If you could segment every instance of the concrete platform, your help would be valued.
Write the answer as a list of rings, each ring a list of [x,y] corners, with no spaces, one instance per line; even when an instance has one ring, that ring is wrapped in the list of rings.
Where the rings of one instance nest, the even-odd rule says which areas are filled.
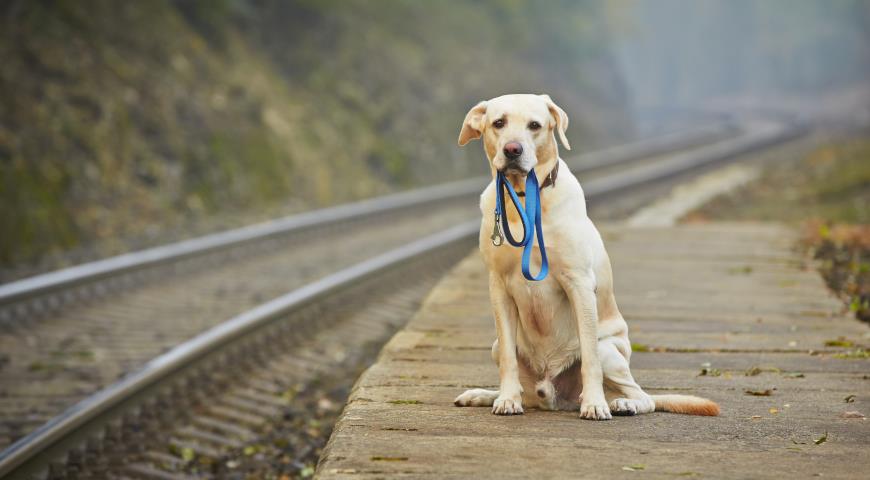
[[[457,408],[451,401],[467,387],[497,387],[497,370],[488,355],[495,334],[488,303],[486,272],[476,251],[440,282],[416,316],[386,346],[377,362],[360,377],[317,469],[318,478],[720,478],[867,478],[870,473],[870,421],[843,417],[846,410],[870,415],[870,360],[838,358],[857,348],[830,347],[825,343],[842,337],[858,346],[870,344],[870,327],[842,314],[842,304],[829,294],[818,274],[792,249],[796,238],[785,227],[759,224],[713,224],[664,228],[607,227],[603,231],[615,270],[617,300],[629,324],[635,349],[631,366],[639,383],[650,393],[685,392],[712,398],[723,408],[721,417],[697,417],[659,413],[596,422],[579,419],[576,413],[527,410],[523,416],[494,417],[487,408]],[[754,396],[745,392],[769,390],[771,396]],[[827,432],[826,442],[815,444]],[[699,375],[704,367],[712,374]]]

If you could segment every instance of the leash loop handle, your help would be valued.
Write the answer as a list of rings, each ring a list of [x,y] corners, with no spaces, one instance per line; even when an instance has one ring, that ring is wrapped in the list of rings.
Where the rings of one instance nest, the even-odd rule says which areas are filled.
[[[523,248],[521,267],[523,275],[529,281],[540,281],[547,277],[549,268],[541,222],[542,217],[540,199],[540,190],[534,169],[527,174],[526,183],[525,208],[521,208],[519,199],[512,185],[506,179],[503,173],[499,172],[497,176],[496,215],[496,220],[501,217],[504,234],[511,245]],[[509,192],[513,204],[522,221],[524,231],[523,240],[518,242],[513,237],[510,231],[504,204],[504,192],[505,188]],[[541,268],[537,276],[531,274],[531,255],[536,235],[541,254]]]
[[[501,220],[502,232],[510,244],[516,247],[520,247],[526,245],[533,233],[532,227],[528,216],[524,214],[523,209],[518,196],[510,183],[501,171],[497,175],[496,218],[500,216]],[[523,227],[523,235],[522,240],[518,241],[514,238],[511,232],[506,212],[504,194],[505,189],[509,192],[511,200],[515,209],[520,215]]]

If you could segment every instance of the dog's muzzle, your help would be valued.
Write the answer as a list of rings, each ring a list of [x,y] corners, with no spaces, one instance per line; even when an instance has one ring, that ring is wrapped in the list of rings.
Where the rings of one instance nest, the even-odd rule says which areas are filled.
[[[499,170],[504,173],[519,173],[524,175],[529,172],[521,166],[521,161],[524,149],[519,142],[508,142],[503,148],[502,154],[503,153],[505,160],[505,165]]]

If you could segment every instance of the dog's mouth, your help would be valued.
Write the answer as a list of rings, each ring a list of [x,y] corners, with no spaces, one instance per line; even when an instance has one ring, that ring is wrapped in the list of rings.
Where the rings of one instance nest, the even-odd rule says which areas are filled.
[[[519,175],[524,176],[528,174],[528,170],[525,169],[519,165],[515,163],[509,163],[500,169],[499,172],[508,175]]]

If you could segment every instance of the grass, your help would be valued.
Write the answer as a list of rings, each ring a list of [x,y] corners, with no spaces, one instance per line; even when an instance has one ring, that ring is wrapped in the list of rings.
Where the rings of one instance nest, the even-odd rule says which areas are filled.
[[[811,221],[805,225],[803,241],[809,252],[819,261],[818,266],[828,286],[842,298],[850,311],[854,313],[857,318],[870,322],[870,225],[855,225],[833,224],[827,222]]]

